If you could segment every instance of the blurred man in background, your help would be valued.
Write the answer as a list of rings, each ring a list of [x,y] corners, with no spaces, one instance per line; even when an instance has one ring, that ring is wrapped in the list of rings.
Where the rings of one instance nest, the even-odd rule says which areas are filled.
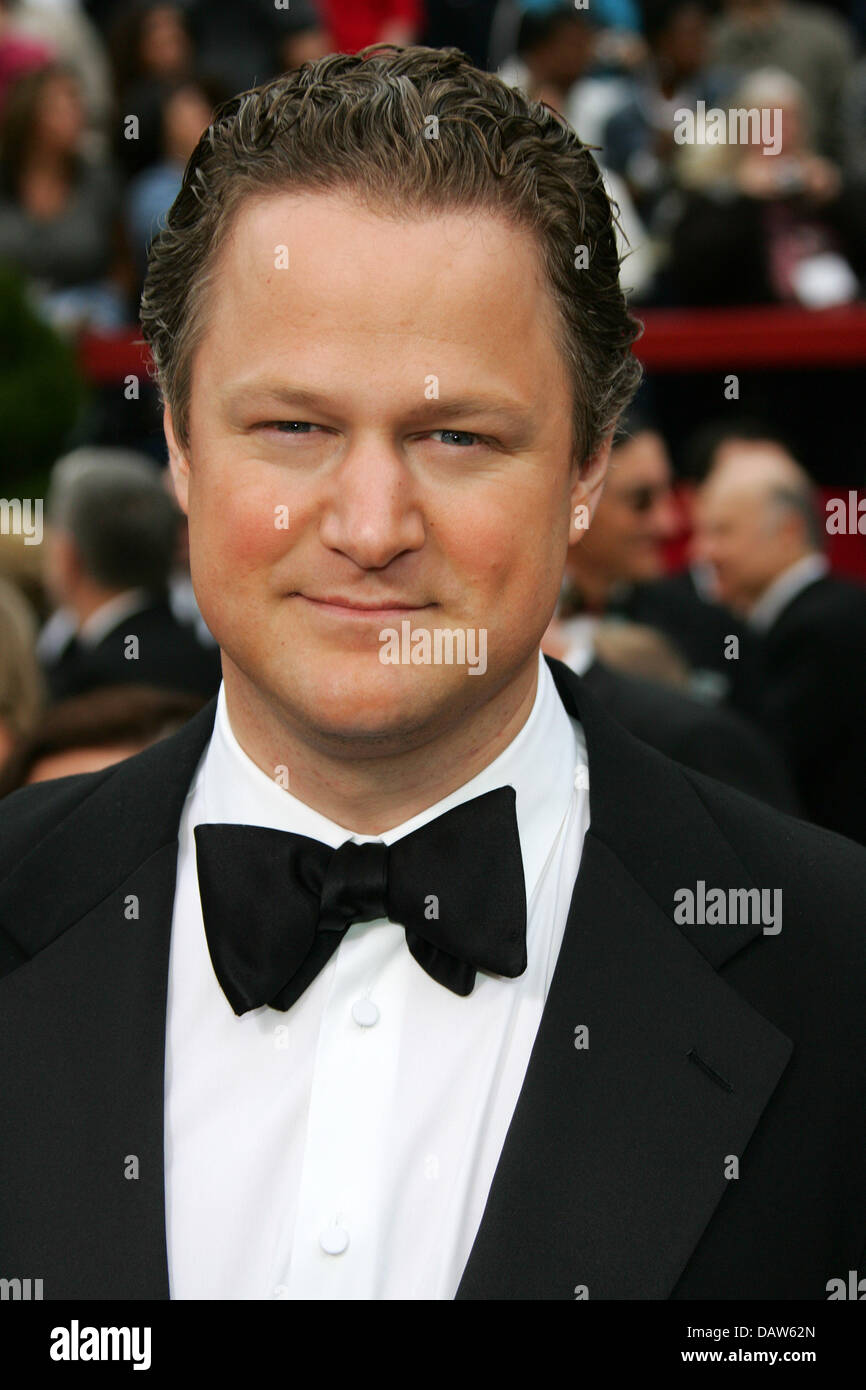
[[[219,688],[220,664],[217,649],[205,649],[191,629],[178,622],[169,604],[168,586],[181,517],[152,463],[122,450],[79,449],[61,460],[54,469],[48,500],[49,532],[46,549],[46,586],[61,613],[42,634],[40,649],[52,698],[57,699],[108,685],[135,683],[211,696]]]
[[[761,634],[761,715],[767,731],[784,751],[810,819],[866,844],[866,588],[831,574],[823,549],[825,532],[809,476],[782,447],[771,442],[732,441],[717,453],[717,463],[698,497],[696,551],[712,566],[719,599],[747,617],[750,627]]]
[[[656,578],[665,572],[665,545],[678,533],[681,523],[672,488],[672,472],[665,444],[660,434],[639,416],[633,415],[616,437],[603,497],[590,530],[580,545],[570,548],[567,564],[565,589],[560,606],[561,618],[580,612],[602,614],[623,597],[634,584]]]
[[[693,768],[749,792],[782,810],[796,814],[801,806],[776,750],[744,718],[688,693],[688,665],[669,635],[633,624],[643,585],[665,573],[665,545],[679,530],[680,518],[672,487],[672,472],[664,440],[635,408],[617,436],[605,487],[587,534],[569,549],[563,589],[557,615],[547,630],[543,649],[575,670],[618,721],[644,741]],[[694,594],[691,605],[715,618],[715,610]],[[604,619],[619,618],[624,640],[617,640],[617,625]],[[656,637],[656,652],[647,653],[647,640]],[[678,674],[677,666],[686,672],[685,680]]]
[[[548,634],[552,642],[585,640],[599,615],[613,615],[663,632],[693,669],[694,685],[717,699],[728,695],[723,649],[726,636],[741,631],[730,611],[713,602],[697,566],[672,576],[668,573],[667,547],[689,527],[689,495],[674,495],[672,466],[665,441],[643,404],[631,408],[616,436],[605,490],[591,529],[582,544],[570,549],[556,627]]]

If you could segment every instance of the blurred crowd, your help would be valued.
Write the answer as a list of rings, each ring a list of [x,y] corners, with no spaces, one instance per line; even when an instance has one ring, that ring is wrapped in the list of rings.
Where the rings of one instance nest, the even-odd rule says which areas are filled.
[[[588,5],[531,0],[228,0],[136,4],[123,0],[0,0],[0,318],[9,324],[27,370],[0,361],[0,386],[34,418],[55,393],[38,374],[49,358],[42,332],[134,329],[149,245],[180,187],[185,163],[221,100],[315,57],[381,41],[458,46],[477,62],[560,112],[595,151],[619,210],[626,284],[636,305],[708,306],[789,303],[816,309],[863,298],[866,264],[866,0],[817,5],[785,0],[592,0]],[[679,760],[866,844],[866,587],[830,570],[823,502],[788,441],[759,420],[711,423],[690,440],[676,480],[664,434],[643,396],[619,429],[608,484],[590,532],[572,551],[545,649],[578,670],[628,728]],[[117,448],[80,420],[73,447],[53,452],[42,545],[0,534],[0,795],[33,781],[109,765],[174,730],[217,691],[220,654],[196,607],[187,562],[185,522],[171,496],[160,448]],[[678,139],[678,112],[776,111],[780,123],[752,143],[713,143],[698,117],[689,139]],[[13,279],[24,295],[14,321],[5,305]]]
[[[675,485],[666,442],[639,398],[620,424],[602,500],[583,540],[570,549],[558,608],[543,647],[577,671],[631,731],[676,759],[792,813],[866,844],[866,584],[831,571],[827,555],[827,519],[832,511],[796,458],[789,442],[771,434],[760,420],[712,421],[691,440],[686,475]],[[674,569],[667,564],[671,544],[685,537],[684,565]]]
[[[820,307],[862,297],[866,258],[866,0],[819,5],[791,0],[427,0],[196,0],[161,3],[103,0],[0,0],[0,260],[18,266],[54,322],[111,329],[134,322],[149,241],[180,186],[184,164],[221,99],[311,58],[380,41],[457,45],[477,63],[560,111],[596,153],[619,207],[622,233],[630,250],[624,277],[636,303],[702,305],[784,302]],[[720,143],[716,113],[732,110],[774,113],[744,141]],[[678,112],[700,113],[688,133]]]

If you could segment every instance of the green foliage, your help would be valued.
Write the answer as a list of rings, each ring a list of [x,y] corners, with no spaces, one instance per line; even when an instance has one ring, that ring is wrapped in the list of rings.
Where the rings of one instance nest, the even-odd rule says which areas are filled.
[[[28,297],[26,282],[11,266],[0,264],[0,456],[2,460],[0,491],[4,496],[44,496],[50,466],[63,451],[84,402],[85,386],[76,362],[74,344],[63,337],[36,312]]]

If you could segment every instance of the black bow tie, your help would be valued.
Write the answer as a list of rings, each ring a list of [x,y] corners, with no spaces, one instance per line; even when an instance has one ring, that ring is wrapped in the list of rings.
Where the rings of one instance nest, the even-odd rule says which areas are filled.
[[[460,996],[471,994],[478,969],[512,978],[526,970],[526,898],[513,788],[507,785],[459,805],[391,845],[347,841],[336,849],[303,835],[269,828],[234,824],[206,824],[195,827],[197,868],[204,924],[212,963],[221,986],[236,1015],[266,1004],[283,1011],[291,1007],[331,957],[351,924],[383,918],[403,925],[410,954],[432,978]]]

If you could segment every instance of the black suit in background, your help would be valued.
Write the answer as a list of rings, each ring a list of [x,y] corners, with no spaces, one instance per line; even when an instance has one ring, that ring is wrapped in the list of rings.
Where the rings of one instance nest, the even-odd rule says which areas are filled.
[[[612,716],[634,735],[679,762],[759,798],[776,809],[794,815],[802,815],[803,808],[778,750],[758,729],[735,713],[658,683],[639,678],[595,661],[584,675],[584,683]]]
[[[866,845],[866,587],[829,574],[808,585],[785,607],[765,635],[762,648],[762,698],[760,713],[767,731],[783,751],[810,819]]]
[[[564,706],[584,723],[591,816],[564,936],[526,1075],[457,1298],[572,1301],[579,1285],[594,1299],[827,1299],[827,1282],[866,1268],[866,931],[866,851],[847,840],[779,813],[662,755],[625,731],[562,663],[548,660]],[[214,700],[175,735],[110,769],[21,789],[0,804],[0,1236],[6,1271],[39,1272],[46,1299],[164,1299],[169,1296],[163,1176],[166,1000],[179,819],[193,773],[212,733]],[[760,924],[679,925],[674,920],[675,893],[700,881],[718,888],[782,890],[782,931],[768,936]],[[123,1181],[124,1155],[139,1157],[139,1180]],[[124,917],[129,894],[142,905],[138,922]],[[588,1027],[589,1047],[573,1046],[577,1025]]]
[[[166,599],[155,599],[149,606],[123,618],[91,648],[75,639],[55,661],[46,663],[44,668],[50,695],[55,701],[107,686],[122,684],[144,684],[159,688],[200,694],[208,698],[218,691],[221,678],[221,661],[218,647],[206,648],[197,638],[192,628],[176,619]],[[138,658],[128,660],[125,654],[127,635],[138,637]]]
[[[696,673],[710,672],[723,682],[723,696],[730,705],[750,717],[755,714],[759,676],[756,666],[756,640],[742,619],[720,604],[704,598],[697,589],[691,569],[687,568],[663,578],[634,586],[613,610],[633,622],[652,627],[668,636]],[[730,636],[738,638],[738,655],[734,660],[725,655]]]

